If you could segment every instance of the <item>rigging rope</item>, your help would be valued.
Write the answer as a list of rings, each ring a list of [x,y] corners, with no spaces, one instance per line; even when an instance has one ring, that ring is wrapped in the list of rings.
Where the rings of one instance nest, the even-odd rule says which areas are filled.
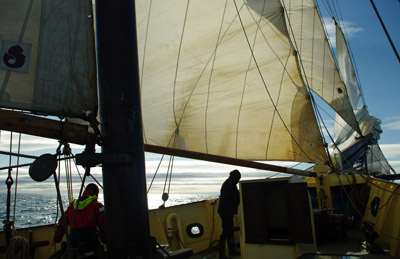
[[[391,194],[387,201],[381,206],[376,209],[378,210],[382,209],[387,206],[388,206],[394,195],[400,195],[400,194],[396,192],[399,187],[400,186],[396,186],[396,188],[393,192],[385,189],[377,185],[376,185],[371,181],[367,180],[369,183],[385,191],[390,192],[391,192]],[[356,212],[362,217],[364,217],[364,213],[361,213],[358,209],[356,205],[353,200],[347,192],[345,188],[345,186],[341,181],[340,177],[338,175],[340,185],[347,197],[349,201],[352,205]],[[385,236],[395,240],[400,240],[400,238],[392,236],[388,234],[384,233],[382,233],[382,228],[379,232]],[[358,198],[358,194],[356,195],[354,195],[354,196],[360,204],[363,204],[363,202],[359,196]],[[367,204],[363,206],[366,208],[364,209],[371,209],[371,206],[370,208]],[[347,174],[346,177],[348,177]]]
[[[343,17],[338,3],[337,0],[332,0],[332,4],[333,8],[330,7],[331,5],[328,0],[320,0],[322,1],[326,11],[329,15],[334,20],[336,25],[338,23],[340,28],[342,28],[344,33],[347,34],[346,25],[346,23],[343,23]],[[354,76],[358,86],[361,93],[361,99],[364,105],[367,105],[364,95],[362,94],[363,92],[361,83],[356,63],[354,62],[350,62],[352,63],[355,74]],[[351,59],[351,61],[355,60],[351,47],[349,42],[345,39],[347,48]],[[321,15],[322,13],[319,7],[316,0],[316,5],[318,10]],[[327,32],[327,30],[325,25],[323,22],[325,31]],[[335,1],[336,2],[336,6],[338,7],[335,7]],[[335,58],[336,60],[336,56],[334,56]]]
[[[19,168],[17,168],[16,173],[15,186],[14,199],[14,203],[13,220],[13,225],[14,227],[16,211],[17,197],[18,178],[19,174]],[[20,132],[19,135],[18,149],[18,153],[19,155],[20,154],[21,146],[21,138],[22,134]],[[19,162],[20,156],[18,155],[17,160],[17,165],[19,165]]]
[[[164,188],[162,196],[163,204],[162,206],[165,206],[165,202],[168,200],[170,191],[170,187],[172,179],[173,164],[174,160],[174,156],[170,156],[169,162],[167,170],[167,172],[165,181]],[[174,140],[174,146],[175,146],[177,138],[177,135]],[[168,188],[167,192],[165,191],[167,183],[168,182]],[[168,181],[168,176],[169,176],[169,180]]]
[[[147,191],[148,194],[150,190],[157,174],[162,162],[165,155],[163,154],[158,165],[156,170],[154,174],[151,182]]]
[[[16,156],[24,158],[37,159],[38,157],[39,156],[28,155],[17,153],[10,152],[0,151],[0,154],[14,156]]]
[[[371,153],[371,157],[372,155],[375,159],[374,161],[378,162],[382,167],[383,168],[384,168],[389,171],[392,171],[393,174],[396,174],[396,172],[392,166],[388,163],[387,159],[383,156],[382,158],[378,158],[372,151],[370,151]],[[379,145],[377,143],[376,146],[382,154],[383,154],[383,153]],[[385,164],[385,166],[381,161],[383,160]],[[388,170],[386,166],[390,167],[389,168]],[[372,161],[372,158],[371,159]]]
[[[386,35],[393,50],[397,58],[399,63],[400,63],[400,57],[398,53],[388,32],[385,25],[384,24],[383,20],[382,20],[380,15],[373,1],[374,0],[370,0],[370,1],[377,16]]]
[[[237,5],[236,0],[233,0],[234,4],[242,29],[243,32],[252,57],[255,64],[257,68],[257,70],[263,83],[267,93],[277,115],[288,133],[293,141],[296,145],[307,158],[314,163],[315,163],[312,158],[308,156],[307,152],[305,152],[294,137],[290,130],[277,108],[277,104],[274,101],[269,91],[266,83],[263,76],[262,75],[258,62],[256,59],[247,34],[242,19],[240,15],[239,9]]]
[[[165,180],[164,185],[162,197],[163,203],[164,204],[160,206],[160,208],[165,207],[165,203],[169,198],[170,188],[172,180],[172,174],[173,168],[174,156],[170,156],[169,162],[168,166]],[[147,191],[148,194],[150,190],[157,174],[162,162],[164,158],[164,154],[163,154],[158,165],[156,170],[154,174],[151,182]],[[175,134],[174,141],[173,147],[175,145],[178,137]],[[166,192],[167,185],[167,181],[168,183],[168,188]]]
[[[385,170],[392,171],[394,174],[395,172],[395,171],[387,161],[386,158],[383,157],[382,159],[378,158],[375,154],[370,151],[372,156],[376,158],[375,162],[378,162]],[[342,152],[338,147],[334,141],[333,137],[332,136],[328,130],[328,129],[324,122],[323,124],[324,124],[325,131],[329,137],[335,149],[336,148],[338,150],[339,154],[342,154]],[[335,120],[337,119],[333,117],[327,112],[319,105],[318,104],[316,105],[320,108],[316,110],[319,112],[321,110],[329,117],[335,122],[338,122]],[[351,132],[348,130],[343,126],[339,124],[336,125],[340,125],[342,128],[343,129],[347,130],[347,134]],[[350,165],[350,162],[346,159],[345,158],[345,162]],[[377,148],[382,152],[378,144],[376,144]],[[321,117],[321,121],[323,122],[321,113],[320,115],[319,113],[319,117]],[[380,161],[382,160],[386,162],[385,165]],[[352,164],[351,167],[355,170],[354,166]],[[387,168],[388,165],[389,169],[389,170]]]
[[[28,166],[30,166],[34,163],[25,163],[27,164],[13,165],[14,166],[1,167],[0,170],[6,170],[16,168]],[[75,157],[68,157],[66,158],[58,158],[57,161],[73,158]],[[26,155],[21,155],[21,157],[23,157]],[[14,155],[14,153],[11,154]],[[37,158],[36,156],[35,158]]]
[[[12,238],[11,242],[6,254],[7,254],[7,259],[12,259],[16,258],[23,259],[28,259],[29,257],[29,243],[27,239],[23,237],[19,236],[16,236]]]
[[[170,189],[170,188],[172,177],[172,171],[174,160],[174,156],[171,156],[170,158],[170,162],[168,166],[169,176],[168,186],[168,190],[167,192],[169,195]],[[167,178],[165,183],[166,185],[167,180]],[[168,174],[167,172],[167,176],[168,178]],[[164,189],[165,191],[165,187],[164,185]]]
[[[338,176],[337,174],[339,182],[341,187],[341,191],[343,189],[344,192],[350,202],[355,210],[359,215],[359,216],[363,217],[364,215],[357,207],[353,200],[351,199],[349,194],[347,192],[342,182],[341,181],[339,174]],[[360,204],[364,204],[360,201],[359,199]],[[350,180],[348,178],[348,180],[350,184]],[[347,175],[346,176],[347,178]]]
[[[60,166],[60,161],[58,161],[58,175],[57,180],[58,178],[58,183],[57,183],[59,186],[60,180],[61,171]],[[60,211],[59,210],[59,206],[55,206],[57,207],[57,211],[55,219],[55,224],[57,224],[58,219]],[[58,198],[57,196],[56,203],[57,204],[58,202]],[[60,212],[63,213],[63,211]]]
[[[68,196],[68,200],[71,202],[73,199],[73,193],[72,178],[72,174],[71,159],[69,159],[71,155],[71,151],[70,147],[68,143],[63,143],[64,147],[63,148],[62,154],[66,159],[64,160],[64,164],[66,173],[66,179]],[[61,158],[61,153],[59,155]],[[59,149],[58,152],[60,152]]]
[[[7,192],[6,211],[6,219],[4,222],[4,226],[6,237],[7,245],[11,244],[10,243],[11,237],[11,231],[13,227],[13,222],[10,221],[10,217],[11,197],[11,187],[14,181],[13,182],[12,173],[11,175],[12,170],[10,168],[8,171],[8,176],[5,182],[7,186]],[[13,134],[11,131],[10,140],[10,153],[12,150],[12,140]],[[10,155],[9,163],[11,166],[11,162],[12,158]]]
[[[182,51],[182,49],[183,37],[186,25],[186,21],[189,8],[190,1],[187,1],[186,11],[185,12],[185,16],[182,29],[179,47],[178,52],[176,65],[174,79],[173,104],[172,108],[173,107],[175,107],[175,99],[176,99],[175,95],[175,91],[177,83],[178,70],[180,62],[180,58]],[[175,113],[175,109],[173,109],[174,119],[175,117],[175,123],[178,129],[180,122],[178,124],[177,119],[177,117]],[[184,115],[182,115],[181,120],[183,116]]]
[[[393,198],[394,195],[400,195],[400,194],[396,192],[399,187],[400,186],[396,186],[395,190],[393,192],[389,190],[383,188],[375,184],[371,181],[370,182],[369,177],[367,177],[366,182],[368,182],[372,185],[373,185],[383,190],[391,193],[390,197],[387,200],[383,205],[377,208],[377,210],[378,210],[382,209],[388,205]],[[345,186],[342,182],[339,176],[338,177],[338,178],[340,185],[347,197],[349,201],[352,205],[356,212],[362,217],[364,217],[364,213],[362,213],[358,210],[357,206],[345,188]],[[354,196],[361,205],[363,205],[365,211],[367,209],[371,210],[371,206],[370,208],[358,195],[361,193],[353,192]],[[384,233],[383,234],[383,235],[396,240],[400,240],[399,238],[391,236],[391,235]],[[348,181],[350,182],[349,178],[348,180],[348,175],[345,175]],[[364,177],[361,175],[360,175],[360,176]],[[354,185],[356,184],[355,182]]]
[[[79,206],[81,197],[85,183],[87,175],[90,175],[90,167],[88,167],[85,169],[85,173],[82,181],[80,190],[77,201],[78,201],[75,209],[72,221],[70,226],[73,228],[75,223],[77,212],[79,210]],[[72,201],[73,203],[73,200]]]

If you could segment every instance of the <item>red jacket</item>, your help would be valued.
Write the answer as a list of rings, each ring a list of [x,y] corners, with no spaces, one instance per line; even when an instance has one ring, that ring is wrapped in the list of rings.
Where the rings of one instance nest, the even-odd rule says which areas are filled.
[[[85,198],[80,202],[75,221],[73,228],[78,228],[87,227],[99,230],[102,241],[105,242],[105,228],[104,209],[104,205],[100,202],[97,201],[97,197],[92,197],[96,194],[91,190],[86,189],[81,197]],[[61,216],[56,228],[53,240],[57,243],[61,241],[65,233],[63,221]],[[71,203],[67,210],[64,214],[68,226],[72,224],[73,217],[75,212],[74,203]],[[85,207],[82,209],[80,208]]]

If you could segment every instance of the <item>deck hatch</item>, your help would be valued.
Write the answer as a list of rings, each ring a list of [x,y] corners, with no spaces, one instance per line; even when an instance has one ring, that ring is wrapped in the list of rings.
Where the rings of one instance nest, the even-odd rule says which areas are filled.
[[[290,244],[299,243],[313,243],[310,206],[306,183],[290,183],[287,181],[268,181],[266,182],[251,182],[241,183],[242,191],[245,232],[245,242],[261,244],[276,243]]]

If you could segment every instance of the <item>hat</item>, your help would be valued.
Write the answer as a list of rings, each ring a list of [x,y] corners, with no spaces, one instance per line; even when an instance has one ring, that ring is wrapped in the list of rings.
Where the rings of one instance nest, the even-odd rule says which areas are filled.
[[[230,176],[239,178],[240,180],[241,176],[241,173],[237,170],[236,169],[230,172]]]
[[[96,184],[91,183],[87,185],[85,190],[90,190],[96,193],[96,196],[99,192],[99,189]]]

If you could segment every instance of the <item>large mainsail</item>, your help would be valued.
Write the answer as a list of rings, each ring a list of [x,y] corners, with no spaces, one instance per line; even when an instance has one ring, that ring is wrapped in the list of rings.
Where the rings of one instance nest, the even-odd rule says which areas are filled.
[[[344,85],[339,76],[320,18],[313,2],[267,0],[187,1],[184,6],[179,0],[163,1],[136,0],[139,59],[145,143],[159,146],[172,147],[204,153],[249,160],[279,160],[309,162],[324,165],[328,160],[313,108],[308,86],[330,104],[353,129],[359,131]],[[21,47],[27,65],[16,70],[11,63],[16,62],[16,58],[11,58],[9,63],[2,62],[0,101],[2,107],[22,109],[64,116],[76,116],[95,111],[96,101],[93,31],[90,1],[25,1],[17,5],[12,1],[6,0],[2,8],[0,21],[7,26],[1,26],[2,57],[9,56]],[[8,12],[10,8],[18,12]]]
[[[97,100],[96,69],[92,5],[91,1],[50,1],[46,0],[38,1],[26,0],[20,1],[2,0],[0,14],[0,42],[1,46],[0,65],[0,106],[15,109],[33,111],[43,114],[59,115],[64,117],[71,116],[77,116],[91,112],[96,112]]]
[[[318,93],[350,122],[355,121],[345,88],[340,80],[322,25],[319,17],[298,23],[299,28],[292,28],[296,17],[311,8],[312,15],[318,15],[314,6],[297,9],[296,0],[286,4],[288,14],[278,0],[254,1],[187,1],[184,6],[178,1],[136,1],[138,13],[138,40],[145,143],[243,159],[260,160],[284,160],[308,162],[322,164],[328,162],[306,84]],[[324,49],[312,50],[313,43],[307,42],[307,37],[317,37],[316,42],[322,42]],[[321,29],[317,35],[299,31],[315,27]]]

